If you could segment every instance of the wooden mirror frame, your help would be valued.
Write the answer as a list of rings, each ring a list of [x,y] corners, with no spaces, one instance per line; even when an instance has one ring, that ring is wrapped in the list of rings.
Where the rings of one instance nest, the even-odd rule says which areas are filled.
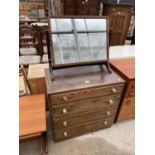
[[[106,16],[49,16],[48,19],[48,25],[49,25],[48,27],[47,40],[48,56],[50,69],[51,71],[53,70],[65,68],[80,66],[93,65],[104,65],[102,64],[106,65],[108,72],[111,73],[111,71],[109,63],[109,18]],[[51,35],[52,33],[50,19],[52,19],[53,18],[59,18],[57,19],[61,18],[68,19],[74,18],[79,19],[106,19],[106,39],[107,43],[106,47],[107,51],[107,59],[105,60],[98,60],[82,62],[69,63],[59,64],[55,64],[54,50],[53,48],[52,35]]]

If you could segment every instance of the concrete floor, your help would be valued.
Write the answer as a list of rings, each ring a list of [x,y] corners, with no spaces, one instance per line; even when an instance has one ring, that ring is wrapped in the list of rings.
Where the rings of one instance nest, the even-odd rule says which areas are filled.
[[[51,155],[134,155],[134,149],[135,127],[135,123],[134,119],[129,120],[114,124],[111,128],[106,129],[91,133],[67,140],[60,142],[54,143],[52,139],[51,127],[49,117],[49,113],[47,113],[47,117],[48,137],[48,154]],[[34,141],[32,142],[28,142],[20,144],[20,150],[19,148],[20,155],[39,155],[40,153],[40,141]]]

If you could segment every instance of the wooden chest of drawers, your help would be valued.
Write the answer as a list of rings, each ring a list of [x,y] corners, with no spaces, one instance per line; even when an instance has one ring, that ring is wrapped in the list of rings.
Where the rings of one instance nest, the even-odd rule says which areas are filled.
[[[118,112],[117,121],[125,120],[126,119],[133,118],[135,115],[135,59],[133,58],[129,58],[127,59],[115,60],[111,61],[111,67],[117,72],[126,80],[126,84],[124,93],[119,110]]]
[[[99,13],[98,14],[99,10],[98,12],[99,8],[99,0],[64,0],[61,5],[63,5],[64,10],[62,11],[64,15],[98,15]]]
[[[110,74],[104,67],[96,66],[87,66],[83,67],[78,67],[58,70],[54,72],[55,80],[51,82],[49,70],[46,71],[46,80],[48,97],[50,113],[54,140],[57,141],[63,140],[91,132],[109,127],[113,124],[117,111],[121,98],[124,88],[124,84],[125,82],[119,75],[114,72]]]

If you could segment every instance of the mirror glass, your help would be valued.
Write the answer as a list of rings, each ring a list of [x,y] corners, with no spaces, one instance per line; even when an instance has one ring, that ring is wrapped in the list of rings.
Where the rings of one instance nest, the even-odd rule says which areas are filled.
[[[58,17],[60,18],[50,18],[50,23],[52,47],[52,57],[53,55],[55,61],[54,63],[55,65],[59,64],[89,62],[101,60],[107,60],[107,22],[106,24],[107,20],[106,18],[93,19],[85,18],[62,18]]]

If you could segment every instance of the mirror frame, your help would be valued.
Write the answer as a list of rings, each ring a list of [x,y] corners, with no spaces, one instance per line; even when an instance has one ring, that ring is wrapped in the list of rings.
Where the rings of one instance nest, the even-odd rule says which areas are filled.
[[[109,18],[106,16],[49,16],[48,19],[48,30],[49,34],[48,38],[49,42],[47,46],[49,46],[49,50],[48,54],[49,54],[51,55],[47,57],[52,59],[49,61],[49,65],[53,68],[51,69],[58,69],[71,67],[80,66],[91,65],[100,64],[104,64],[106,65],[109,72],[112,72],[110,71],[109,58]],[[63,18],[68,19],[72,18],[81,19],[106,19],[106,36],[107,42],[106,40],[107,44],[106,46],[107,52],[107,59],[103,60],[97,60],[91,61],[93,60],[87,61],[71,63],[57,64],[55,62],[55,58],[53,46],[52,36],[51,33],[52,35],[51,24],[50,19],[54,19],[52,18]]]

